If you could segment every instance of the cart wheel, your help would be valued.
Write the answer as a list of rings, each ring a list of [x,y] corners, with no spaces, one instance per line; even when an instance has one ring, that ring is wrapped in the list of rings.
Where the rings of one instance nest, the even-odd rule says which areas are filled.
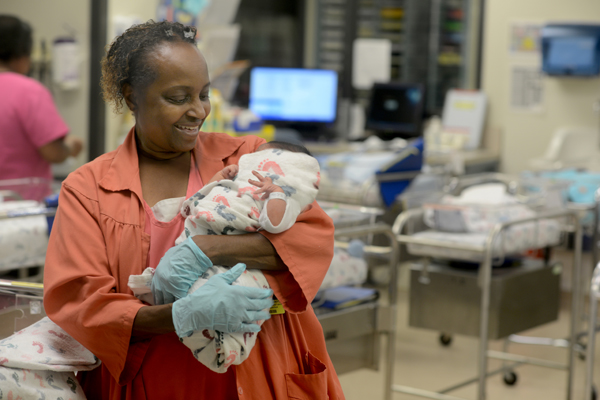
[[[503,377],[503,380],[505,384],[511,386],[515,385],[518,379],[518,377],[515,372],[509,371],[511,372],[506,372]]]
[[[442,333],[441,333],[439,337],[440,343],[444,346],[449,346],[452,342],[452,336],[448,334]]]

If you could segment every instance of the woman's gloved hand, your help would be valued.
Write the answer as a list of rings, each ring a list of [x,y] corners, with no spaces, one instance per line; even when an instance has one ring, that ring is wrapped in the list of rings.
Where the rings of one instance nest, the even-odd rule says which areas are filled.
[[[173,304],[172,313],[175,329],[179,337],[189,336],[194,331],[207,329],[230,333],[239,332],[260,332],[260,326],[252,322],[271,318],[269,312],[264,310],[270,308],[273,303],[272,296],[274,292],[270,289],[263,289],[240,286],[232,286],[233,282],[243,273],[246,268],[245,264],[240,263],[223,274],[214,275],[199,289],[185,297],[178,300]]]
[[[171,303],[178,299],[186,296],[189,289],[196,281],[201,276],[213,265],[211,261],[200,249],[194,242],[190,236],[187,239],[178,245],[169,249],[161,259],[156,269],[155,275],[152,280],[151,289],[154,299],[156,305]]]

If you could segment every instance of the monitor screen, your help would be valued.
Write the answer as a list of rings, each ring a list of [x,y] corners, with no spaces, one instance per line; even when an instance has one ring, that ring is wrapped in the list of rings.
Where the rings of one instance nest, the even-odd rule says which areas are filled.
[[[337,104],[337,85],[338,81],[337,72],[329,70],[255,67],[251,70],[249,105],[250,110],[265,120],[274,121],[324,123],[335,123]]]
[[[424,105],[424,90],[422,85],[416,84],[386,83],[376,83],[373,86],[369,108],[367,115],[365,129],[372,130],[386,134],[392,134],[404,137],[415,137],[421,135],[421,126],[423,117]]]
[[[550,43],[547,62],[552,67],[562,67],[571,69],[575,69],[583,67],[589,67],[594,65],[596,37],[571,36],[573,37],[554,37]]]

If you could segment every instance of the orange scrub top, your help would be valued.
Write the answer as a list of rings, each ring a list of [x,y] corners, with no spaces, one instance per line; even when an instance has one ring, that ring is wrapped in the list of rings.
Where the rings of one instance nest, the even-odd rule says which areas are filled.
[[[283,303],[286,313],[274,316],[264,324],[249,358],[240,365],[232,367],[235,375],[235,387],[218,387],[203,366],[172,333],[145,340],[132,341],[131,334],[134,319],[139,308],[144,306],[126,285],[130,274],[141,274],[146,265],[150,240],[145,231],[145,214],[142,197],[134,129],[117,150],[101,156],[70,174],[63,184],[59,200],[60,205],[51,234],[46,258],[44,283],[45,287],[44,306],[49,317],[103,361],[101,367],[81,375],[88,399],[230,399],[236,391],[238,399],[344,399],[341,387],[326,350],[322,329],[310,305],[326,273],[333,255],[333,223],[316,203],[298,217],[296,224],[288,231],[275,235],[263,233],[271,242],[289,271],[264,272],[277,298]],[[194,153],[204,183],[226,165],[236,164],[242,155],[253,151],[265,141],[256,137],[233,138],[224,134],[201,132]]]

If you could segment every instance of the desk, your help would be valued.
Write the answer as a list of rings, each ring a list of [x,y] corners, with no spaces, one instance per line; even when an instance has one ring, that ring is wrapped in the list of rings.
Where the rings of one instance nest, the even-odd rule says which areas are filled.
[[[500,159],[499,154],[491,150],[485,149],[475,149],[477,150],[461,151],[453,154],[438,152],[431,152],[425,151],[425,163],[433,167],[447,165],[456,160],[464,164],[465,174],[469,174],[487,172],[494,172],[498,171]],[[329,154],[356,151],[357,142],[352,142],[339,141],[337,142],[308,142],[304,144],[313,155],[323,154]]]

